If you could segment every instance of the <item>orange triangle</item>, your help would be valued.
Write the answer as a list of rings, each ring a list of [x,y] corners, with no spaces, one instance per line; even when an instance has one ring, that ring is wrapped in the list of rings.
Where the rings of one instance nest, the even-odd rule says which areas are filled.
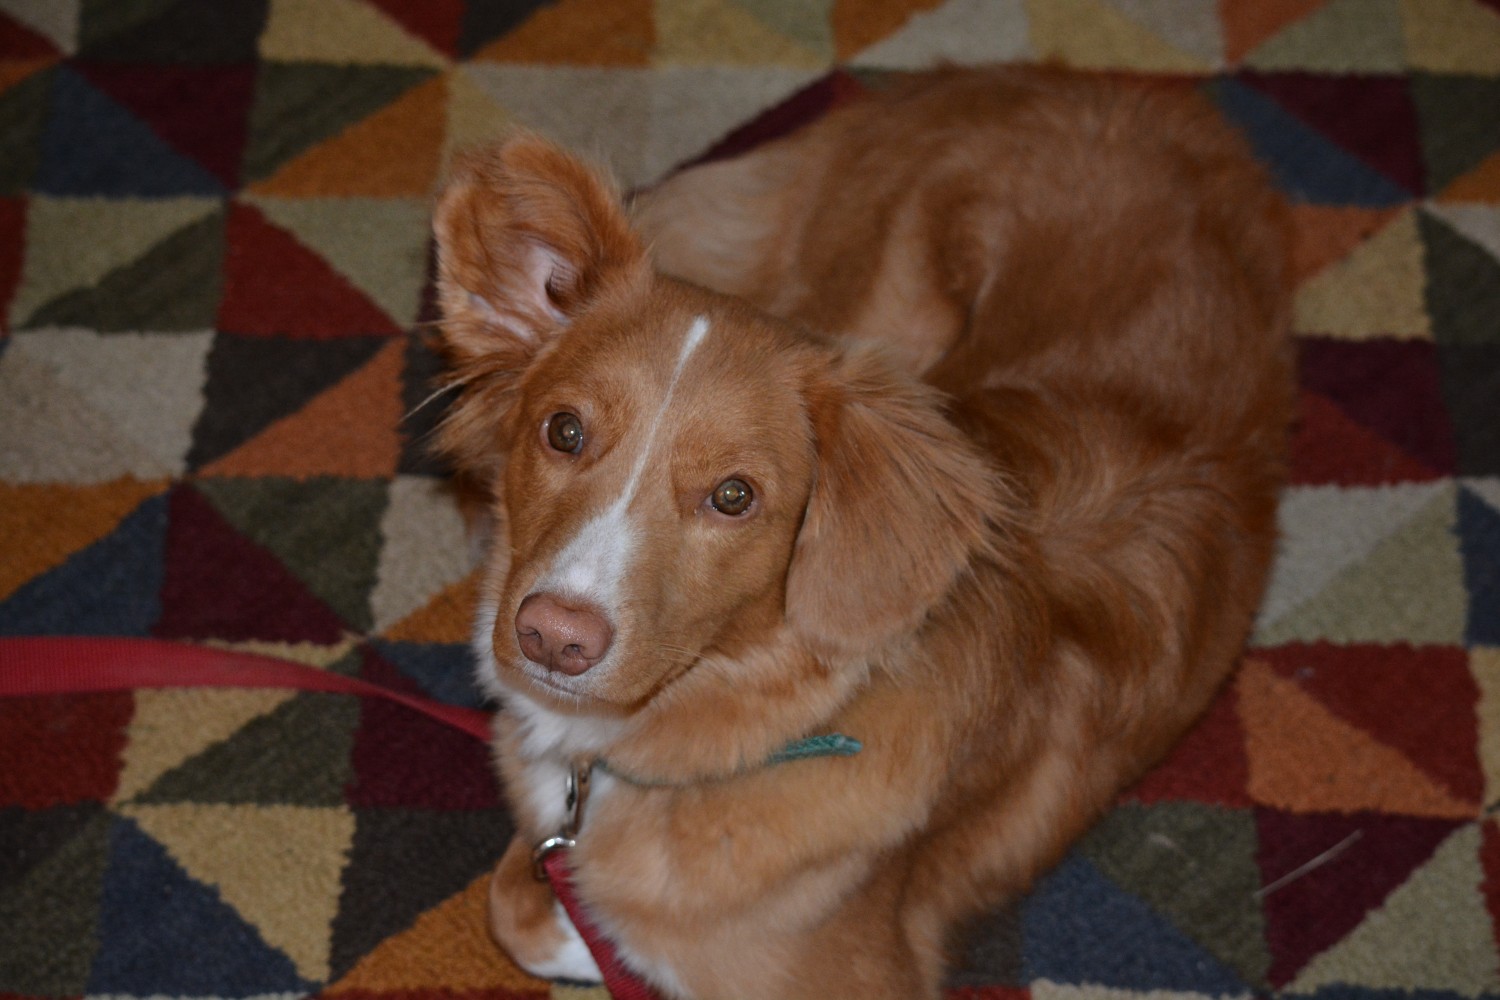
[[[202,469],[203,476],[254,476],[384,478],[395,475],[400,449],[397,427],[402,415],[402,377],[405,361],[405,340],[397,338],[382,348],[371,360],[316,397],[299,410],[275,422],[245,444]]]
[[[1240,0],[1220,0],[1219,7],[1224,36],[1226,62],[1237,64],[1244,56],[1293,23],[1304,18],[1325,4],[1328,0],[1257,0],[1247,3]]]
[[[430,194],[438,174],[446,124],[447,78],[440,75],[408,91],[396,101],[287,163],[273,176],[247,189],[252,193],[282,197],[421,197]]]
[[[107,536],[146,499],[166,490],[166,481],[142,481],[129,477],[96,485],[24,484],[16,485],[0,483],[0,538],[4,538],[4,558],[0,558],[0,600],[6,599],[29,580],[62,564],[68,557]]]
[[[420,915],[410,929],[386,939],[342,978],[325,989],[323,994],[335,996],[356,991],[441,991],[445,993],[503,989],[544,1000],[550,994],[547,982],[531,977],[510,962],[486,934],[489,877],[486,873],[458,894]]]
[[[578,66],[649,66],[655,41],[654,0],[562,0],[552,6],[540,9],[521,25],[476,53],[473,60],[524,63],[539,63]]]
[[[943,0],[835,0],[831,17],[837,58],[843,61],[895,33],[914,15],[941,6]]]
[[[1500,203],[1500,152],[1496,152],[1480,163],[1477,167],[1453,181],[1440,195],[1439,201],[1470,201]]]
[[[1291,252],[1292,275],[1294,287],[1330,265],[1346,257],[1358,246],[1384,227],[1396,213],[1396,209],[1373,209],[1350,206],[1299,205],[1292,206],[1293,237]]]
[[[1445,793],[1403,755],[1330,712],[1293,681],[1278,677],[1269,665],[1256,661],[1247,663],[1238,678],[1237,688],[1249,759],[1248,789],[1252,798],[1265,805],[1296,812],[1353,812],[1369,810],[1403,815],[1471,819],[1475,808]]]
[[[471,639],[474,613],[478,600],[478,585],[479,571],[477,570],[451,584],[424,606],[398,622],[384,633],[384,638],[398,642],[440,643],[466,643]]]
[[[13,86],[41,70],[51,66],[59,61],[54,58],[45,58],[41,59],[13,60],[0,60],[0,93],[4,92]]]

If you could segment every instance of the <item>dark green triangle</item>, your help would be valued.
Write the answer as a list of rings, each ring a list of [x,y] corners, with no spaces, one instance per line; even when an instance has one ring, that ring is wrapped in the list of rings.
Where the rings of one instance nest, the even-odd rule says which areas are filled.
[[[79,51],[85,58],[144,63],[250,63],[258,57],[257,44],[266,22],[268,0],[103,0],[85,0],[80,16]]]
[[[1500,343],[1500,265],[1490,253],[1439,219],[1419,210],[1417,224],[1425,247],[1427,272],[1426,305],[1435,339],[1442,346],[1472,346]]]
[[[303,480],[263,477],[259,478],[206,478],[196,483],[199,490],[236,529],[274,553],[315,594],[356,630],[367,631],[374,627],[368,597],[376,581],[380,542],[380,523],[389,499],[383,482],[326,477]]]
[[[96,929],[101,888],[108,855],[109,814],[101,809],[74,834],[0,893],[0,990],[19,995],[52,996],[80,996],[88,992],[89,975],[97,948]]]
[[[224,213],[219,212],[179,229],[136,260],[113,270],[91,288],[75,289],[40,307],[25,322],[24,326],[79,326],[100,331],[200,331],[213,329],[221,290],[224,250]]]
[[[0,146],[0,196],[13,196],[25,192],[31,184],[40,164],[40,144],[51,102],[50,98],[55,70],[49,69],[36,73],[6,90],[0,97]]]
[[[1429,191],[1437,192],[1500,150],[1500,78],[1459,75],[1414,73],[1410,81],[1410,90],[1418,113]]]
[[[1254,814],[1187,802],[1169,802],[1149,806],[1129,804],[1116,809],[1080,844],[1080,849],[1102,874],[1143,900],[1251,985],[1266,988],[1270,962],[1261,910],[1254,894],[1261,884],[1256,858],[1258,842]]]
[[[232,736],[200,753],[166,773],[132,802],[143,804],[197,803],[338,806],[344,804],[344,788],[352,773],[349,757],[361,710],[357,698],[321,693],[301,693],[271,712],[250,721]]]
[[[435,70],[422,68],[294,63],[267,61],[260,65],[243,173],[247,182],[263,180],[296,156],[343,131],[348,126],[371,115],[435,74]]]

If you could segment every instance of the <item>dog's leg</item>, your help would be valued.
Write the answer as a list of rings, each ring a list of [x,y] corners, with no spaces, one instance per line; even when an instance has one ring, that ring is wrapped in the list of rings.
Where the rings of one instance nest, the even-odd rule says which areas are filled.
[[[588,949],[547,884],[534,878],[531,847],[520,836],[511,841],[490,879],[489,922],[492,935],[506,953],[527,972],[544,979],[565,979],[583,982],[598,982],[603,978]]]

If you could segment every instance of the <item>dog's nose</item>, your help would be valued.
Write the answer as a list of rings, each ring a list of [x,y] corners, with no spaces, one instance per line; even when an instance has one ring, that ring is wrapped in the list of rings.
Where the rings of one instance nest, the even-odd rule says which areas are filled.
[[[613,639],[613,630],[605,618],[595,610],[566,601],[552,593],[533,593],[522,601],[515,619],[516,634],[522,651],[529,659],[554,671],[573,676],[584,673],[603,659]]]

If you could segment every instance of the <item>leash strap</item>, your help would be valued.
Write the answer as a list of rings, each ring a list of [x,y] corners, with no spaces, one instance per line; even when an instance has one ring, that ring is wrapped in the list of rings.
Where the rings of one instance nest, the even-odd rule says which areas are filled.
[[[128,638],[56,637],[0,638],[0,696],[35,696],[118,692],[141,688],[279,688],[382,698],[407,707],[483,741],[489,740],[489,713],[454,706],[345,675],[263,655],[160,640]]]
[[[660,1000],[659,995],[621,961],[612,943],[599,930],[577,896],[568,859],[569,850],[565,848],[548,852],[540,861],[554,893],[592,954],[604,980],[604,984],[612,1000]]]

